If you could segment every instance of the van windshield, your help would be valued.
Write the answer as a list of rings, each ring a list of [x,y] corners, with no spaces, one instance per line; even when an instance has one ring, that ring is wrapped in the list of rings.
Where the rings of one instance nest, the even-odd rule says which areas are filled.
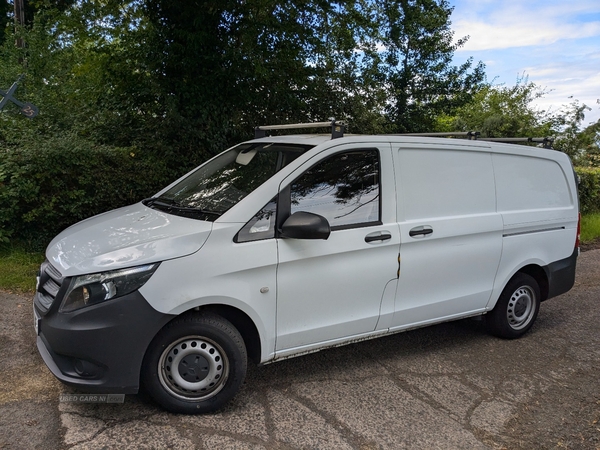
[[[312,147],[305,145],[267,143],[255,143],[253,144],[242,144],[233,148],[200,167],[160,196],[144,200],[144,204],[149,207],[162,210],[169,213],[197,219],[213,221],[234,206],[285,166]]]

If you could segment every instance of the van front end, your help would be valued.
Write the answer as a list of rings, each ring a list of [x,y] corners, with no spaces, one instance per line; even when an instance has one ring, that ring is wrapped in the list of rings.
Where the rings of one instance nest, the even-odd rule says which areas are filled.
[[[138,203],[93,217],[76,224],[60,233],[49,245],[46,251],[46,261],[41,265],[33,305],[38,349],[44,361],[53,374],[64,383],[90,393],[136,393],[139,389],[141,365],[147,348],[154,337],[174,316],[151,306],[147,299],[139,290],[167,260],[173,260],[198,251],[206,241],[212,229],[212,223],[169,215]]]
[[[140,371],[145,351],[155,335],[173,316],[159,312],[152,308],[138,290],[158,267],[158,263],[85,276],[63,277],[58,269],[47,261],[42,264],[34,301],[34,316],[38,350],[48,368],[63,383],[89,393],[129,394],[138,392]]]

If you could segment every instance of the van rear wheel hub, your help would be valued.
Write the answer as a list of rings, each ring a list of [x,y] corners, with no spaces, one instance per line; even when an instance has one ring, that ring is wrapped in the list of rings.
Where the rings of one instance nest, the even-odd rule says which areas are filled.
[[[507,314],[507,318],[510,325],[513,329],[520,329],[526,326],[530,321],[535,313],[535,309],[534,305],[535,301],[535,293],[527,286],[522,286],[513,293],[508,303]]]

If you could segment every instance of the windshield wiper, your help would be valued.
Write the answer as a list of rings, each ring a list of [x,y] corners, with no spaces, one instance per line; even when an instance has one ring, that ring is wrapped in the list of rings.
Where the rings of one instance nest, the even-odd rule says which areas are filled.
[[[144,199],[140,202],[146,206],[150,207],[152,204],[156,199],[156,198],[151,197],[149,198]]]
[[[184,206],[180,204],[174,200],[160,197],[144,199],[142,202],[145,206],[154,207],[158,209],[165,210],[173,213],[174,210],[178,212],[186,213],[188,214],[180,214],[183,215],[209,215],[218,217],[222,215],[222,213],[193,207]]]

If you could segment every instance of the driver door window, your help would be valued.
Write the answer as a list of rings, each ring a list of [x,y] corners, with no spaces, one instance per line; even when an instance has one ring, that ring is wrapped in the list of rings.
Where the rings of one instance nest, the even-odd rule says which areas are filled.
[[[333,230],[366,226],[380,224],[380,171],[378,150],[361,150],[336,154],[326,159],[307,171],[291,185],[291,213],[302,211],[318,214],[326,218]]]

